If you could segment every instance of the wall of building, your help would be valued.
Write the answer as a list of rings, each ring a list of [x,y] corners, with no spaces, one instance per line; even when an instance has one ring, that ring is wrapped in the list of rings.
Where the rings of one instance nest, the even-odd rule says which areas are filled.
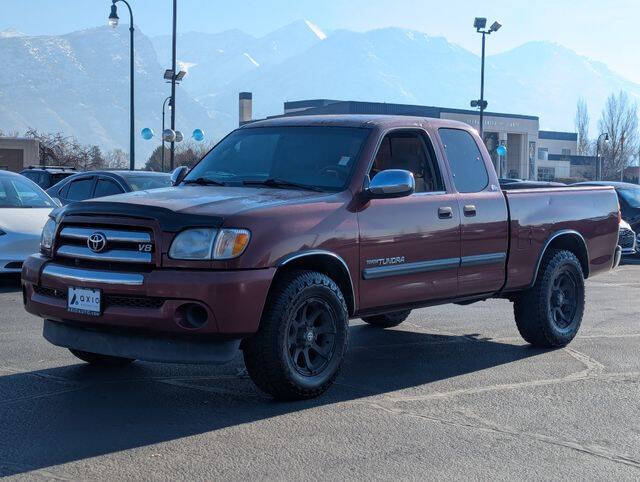
[[[31,165],[39,165],[39,141],[32,139],[4,137],[0,137],[0,169],[18,172]]]

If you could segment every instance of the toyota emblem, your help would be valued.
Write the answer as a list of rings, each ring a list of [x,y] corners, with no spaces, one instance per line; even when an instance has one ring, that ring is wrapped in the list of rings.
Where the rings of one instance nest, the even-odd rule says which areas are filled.
[[[97,232],[90,235],[87,240],[87,245],[91,251],[97,253],[101,252],[105,249],[107,241],[106,237],[103,233]]]

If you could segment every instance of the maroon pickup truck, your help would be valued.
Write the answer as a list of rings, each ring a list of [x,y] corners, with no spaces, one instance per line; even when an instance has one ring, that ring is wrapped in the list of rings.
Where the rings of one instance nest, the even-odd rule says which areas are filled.
[[[252,123],[230,133],[189,172],[183,167],[174,171],[174,187],[120,195],[73,204],[53,212],[43,231],[40,254],[31,256],[24,264],[22,275],[24,302],[29,312],[44,318],[44,338],[90,363],[127,363],[136,360],[182,363],[218,363],[230,360],[241,350],[250,376],[259,388],[280,399],[310,398],[323,392],[333,383],[348,348],[348,319],[361,318],[374,327],[389,328],[405,321],[411,309],[445,303],[465,304],[496,297],[513,301],[516,324],[525,341],[537,346],[556,347],[570,343],[580,326],[585,304],[584,279],[616,267],[621,254],[617,242],[620,211],[613,188],[583,187],[501,190],[490,158],[475,130],[459,122],[402,116],[344,116],[278,118]]]

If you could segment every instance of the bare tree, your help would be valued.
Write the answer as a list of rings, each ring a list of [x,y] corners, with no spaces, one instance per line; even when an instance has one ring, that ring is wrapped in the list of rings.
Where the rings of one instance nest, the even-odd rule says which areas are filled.
[[[626,92],[621,91],[617,94],[611,94],[607,99],[598,124],[600,131],[608,133],[609,137],[609,142],[601,144],[600,148],[602,157],[602,178],[606,180],[616,180],[621,178],[624,168],[628,166],[631,157],[636,154],[638,147],[638,107],[636,102],[631,100]]]
[[[117,148],[107,153],[105,157],[104,163],[104,167],[108,169],[129,169],[129,158],[127,154],[121,149]]]
[[[175,167],[184,165],[190,168],[206,154],[211,149],[212,145],[208,143],[200,143],[193,141],[184,141],[177,146],[175,156]],[[153,152],[145,164],[145,170],[162,171],[161,163],[162,147],[158,146]],[[168,167],[169,151],[165,149],[165,171]]]
[[[577,103],[575,119],[575,127],[578,135],[577,152],[578,155],[589,155],[590,153],[591,147],[589,139],[589,116],[585,99],[581,97],[578,99]]]

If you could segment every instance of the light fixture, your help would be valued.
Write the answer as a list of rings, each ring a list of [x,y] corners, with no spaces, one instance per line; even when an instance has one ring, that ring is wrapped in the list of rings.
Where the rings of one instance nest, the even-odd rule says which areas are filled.
[[[477,30],[485,28],[487,20],[486,18],[478,17],[476,17],[473,24],[474,28],[479,29]]]
[[[186,73],[186,71],[179,71],[175,78],[176,82],[180,82],[185,77]]]
[[[172,69],[169,69],[165,70],[163,78],[166,80],[172,80],[174,75],[174,71]]]
[[[490,27],[490,32],[496,32],[500,29],[502,25],[497,21],[495,21]]]
[[[114,2],[111,7],[111,11],[109,16],[108,19],[108,23],[112,28],[116,28],[117,27],[119,22],[119,18],[117,14],[117,8]]]

